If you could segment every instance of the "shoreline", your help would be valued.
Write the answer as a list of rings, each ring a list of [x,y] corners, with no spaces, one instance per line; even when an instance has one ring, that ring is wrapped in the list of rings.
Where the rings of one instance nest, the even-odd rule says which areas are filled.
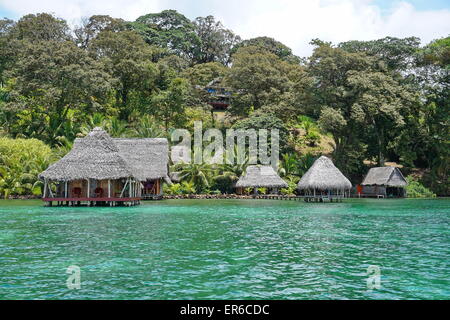
[[[264,200],[258,197],[267,196],[268,198],[273,197],[273,200],[281,199],[285,200],[288,199],[290,200],[297,199],[297,196],[293,195],[259,195],[255,197],[254,195],[223,194],[216,195],[198,194],[188,194],[184,195],[163,195],[160,200],[172,200],[195,199],[199,200],[206,199],[215,199],[220,200],[233,199],[237,200],[241,199],[245,199]],[[2,200],[40,200],[43,198],[41,196],[31,195],[13,195],[6,198],[2,198]],[[449,198],[449,196],[438,196],[434,198],[382,198],[385,199],[428,199]],[[378,199],[373,197],[362,197],[353,196],[344,199]],[[140,200],[145,202],[152,201],[159,201],[157,200]]]

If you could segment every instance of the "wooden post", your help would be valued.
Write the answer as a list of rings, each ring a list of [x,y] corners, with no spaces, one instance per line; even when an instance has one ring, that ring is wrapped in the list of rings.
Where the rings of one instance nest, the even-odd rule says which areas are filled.
[[[44,192],[43,197],[46,198],[47,192],[47,179],[44,179]]]
[[[130,177],[130,183],[129,192],[128,196],[131,197],[132,197],[133,187],[133,182]]]
[[[125,189],[129,182],[129,179],[127,179],[125,184],[121,192],[120,197],[122,197]]]
[[[111,198],[111,186],[110,179],[108,179],[108,198]]]
[[[48,187],[49,193],[51,198],[54,198],[53,193],[51,189],[50,180],[48,183]]]
[[[65,198],[69,197],[68,196],[68,189],[67,186],[68,188],[67,182],[66,180],[65,183]]]
[[[90,198],[90,180],[88,177],[87,182],[87,198]]]

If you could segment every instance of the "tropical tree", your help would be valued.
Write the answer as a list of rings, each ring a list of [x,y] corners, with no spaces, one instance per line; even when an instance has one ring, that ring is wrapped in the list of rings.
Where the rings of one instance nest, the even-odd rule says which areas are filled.
[[[174,10],[165,10],[159,13],[143,15],[130,24],[133,29],[139,33],[148,44],[168,49],[171,52],[180,56],[190,59],[194,57],[196,48],[198,48],[200,41],[195,32],[195,26],[188,18]]]
[[[57,41],[64,42],[71,39],[70,30],[66,21],[47,13],[40,13],[36,14],[29,14],[20,18],[17,23],[13,26],[11,31],[15,39],[20,40],[25,40],[26,42]]]
[[[143,111],[144,107],[138,102],[145,98],[154,91],[156,78],[158,73],[156,66],[151,61],[153,56],[153,52],[152,48],[148,46],[136,32],[132,31],[123,31],[117,32],[107,31],[103,31],[98,34],[89,47],[89,51],[92,56],[103,64],[108,72],[115,81],[115,96],[120,120],[126,120],[134,110]]]
[[[143,115],[136,124],[134,128],[133,127],[134,136],[140,138],[161,138],[166,137],[166,133],[164,131],[153,116],[147,115]]]
[[[235,54],[239,49],[244,47],[253,46],[259,47],[277,56],[281,59],[289,62],[296,63],[300,63],[300,58],[294,55],[292,51],[289,47],[278,41],[270,37],[258,37],[245,40],[235,45],[231,50],[231,54]]]
[[[181,78],[175,78],[170,83],[167,89],[160,91],[151,98],[151,106],[149,106],[149,112],[162,121],[163,121],[165,130],[167,131],[170,124],[176,125],[180,124],[184,121],[183,112],[186,106],[185,104],[187,97],[188,88],[187,81]]]
[[[217,62],[209,62],[207,63],[197,64],[185,70],[182,74],[183,77],[189,80],[189,82],[193,85],[205,86],[210,82],[215,79],[219,79],[223,78],[226,74],[228,70],[225,66]]]
[[[301,89],[309,85],[309,79],[304,70],[300,65],[293,65],[281,59],[276,55],[260,47],[254,46],[246,46],[239,49],[233,56],[233,63],[225,79],[225,83],[233,89],[232,103],[228,110],[232,115],[239,116],[248,116],[253,110],[257,110],[266,106],[265,112],[270,111],[281,118],[288,117],[300,112],[305,102],[303,97],[305,93]]]
[[[219,62],[227,66],[230,62],[230,53],[234,46],[235,46],[241,41],[240,37],[236,35],[230,30],[225,28],[220,21],[216,21],[212,15],[205,17],[199,17],[194,20],[195,31],[199,39],[199,44],[195,51],[194,59],[195,63]]]
[[[205,164],[196,164],[192,163],[186,164],[182,163],[174,166],[174,171],[178,172],[180,177],[181,181],[185,181],[192,182],[194,186],[197,193],[201,193],[207,191],[210,186],[211,176],[214,171],[211,165]]]
[[[125,21],[121,19],[113,18],[107,15],[94,15],[87,19],[82,19],[82,25],[74,30],[75,38],[76,43],[82,48],[86,48],[90,45],[91,41],[97,37],[100,32],[104,31],[117,32],[126,30],[126,26]]]
[[[7,118],[12,122],[10,126],[10,134],[14,136],[20,134],[41,139],[51,144],[57,144],[57,137],[63,135],[65,129],[64,126],[71,118],[78,122],[78,113],[89,112],[101,109],[100,104],[106,100],[111,89],[111,79],[98,62],[88,56],[86,52],[76,46],[73,42],[47,41],[37,41],[33,42],[23,42],[16,53],[16,61],[13,68],[6,73],[13,80],[8,88],[9,92],[9,100],[0,111]],[[76,111],[76,115],[70,111]]]

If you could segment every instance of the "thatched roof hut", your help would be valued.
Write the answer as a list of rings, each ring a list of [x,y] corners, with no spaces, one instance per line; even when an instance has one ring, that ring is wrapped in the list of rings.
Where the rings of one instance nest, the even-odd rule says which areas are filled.
[[[71,151],[59,161],[53,164],[46,170],[39,175],[40,178],[56,181],[66,181],[82,179],[91,179],[100,180],[128,178],[133,178],[139,181],[151,180],[163,178],[169,181],[167,174],[168,152],[168,144],[167,139],[124,139],[120,138],[114,139],[109,136],[105,131],[97,127],[92,130],[86,137],[76,139]]]
[[[237,189],[238,188],[285,188],[289,185],[282,179],[279,176],[271,166],[261,166],[253,165],[247,167],[245,174],[240,178],[236,184]]]
[[[309,170],[305,173],[299,182],[297,188],[300,190],[346,190],[351,189],[352,185],[351,183],[333,163],[330,159],[322,155],[320,158],[316,160]]]
[[[52,165],[38,176],[42,179],[46,179],[56,181],[66,181],[82,179],[94,179],[99,180],[129,178],[136,178],[131,166],[125,160],[120,153],[119,149],[110,136],[103,130],[97,127],[93,130],[84,138],[75,140],[72,150],[60,160]]]
[[[408,183],[399,169],[395,167],[377,167],[375,168],[371,168],[367,174],[362,184],[364,186],[378,186],[399,187],[405,187]]]

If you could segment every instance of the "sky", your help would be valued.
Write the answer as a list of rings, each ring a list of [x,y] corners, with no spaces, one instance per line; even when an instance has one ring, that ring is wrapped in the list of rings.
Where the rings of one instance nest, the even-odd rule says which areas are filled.
[[[270,36],[292,48],[295,54],[306,57],[313,51],[309,41],[315,38],[336,43],[352,40],[370,40],[382,38],[386,36],[403,37],[416,36],[422,39],[422,43],[426,44],[435,39],[450,35],[450,0],[278,0],[111,0],[0,0],[0,16],[18,20],[22,15],[30,13],[49,12],[67,20],[70,26],[78,25],[82,17],[88,17],[94,14],[105,14],[131,21],[144,14],[159,12],[166,9],[175,9],[191,19],[200,16],[213,15],[226,26],[244,39],[260,36]]]

